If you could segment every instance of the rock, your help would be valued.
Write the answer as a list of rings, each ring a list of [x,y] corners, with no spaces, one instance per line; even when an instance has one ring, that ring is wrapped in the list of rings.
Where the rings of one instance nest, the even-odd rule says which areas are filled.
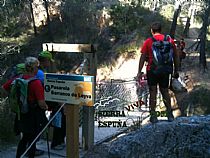
[[[148,124],[139,129],[119,138],[109,143],[106,147],[106,151],[101,152],[103,153],[107,152],[106,157],[111,158],[152,158],[157,157],[161,158],[163,157],[172,158],[176,157],[180,158],[191,157],[210,157],[210,115],[206,116],[179,117],[172,122],[161,121],[156,124]]]

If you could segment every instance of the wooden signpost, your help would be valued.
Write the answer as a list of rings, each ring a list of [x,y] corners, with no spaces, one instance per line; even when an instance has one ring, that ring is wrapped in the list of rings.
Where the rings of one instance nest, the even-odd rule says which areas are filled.
[[[67,158],[79,158],[79,105],[84,105],[83,113],[84,113],[83,117],[82,138],[83,149],[88,149],[92,147],[94,142],[94,109],[93,105],[95,101],[95,93],[96,71],[96,57],[93,45],[83,44],[66,44],[44,43],[43,46],[43,50],[46,50],[56,52],[81,52],[85,53],[84,57],[88,60],[86,67],[87,73],[88,76],[78,75],[69,75],[51,74],[49,73],[45,74],[45,96],[46,100],[58,102],[67,103],[65,107],[66,119],[66,150]]]

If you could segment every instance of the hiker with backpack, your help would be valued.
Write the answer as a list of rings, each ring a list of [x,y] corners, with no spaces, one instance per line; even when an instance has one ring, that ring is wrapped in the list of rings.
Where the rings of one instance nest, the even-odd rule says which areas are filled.
[[[150,123],[154,123],[158,122],[157,115],[155,110],[156,108],[156,103],[157,87],[158,85],[163,98],[163,101],[166,107],[168,121],[172,121],[175,119],[174,118],[171,107],[171,100],[169,94],[169,83],[170,77],[173,72],[173,76],[177,78],[179,77],[178,73],[179,63],[179,56],[176,50],[176,48],[175,44],[173,40],[169,35],[165,35],[161,34],[161,26],[160,22],[156,22],[152,23],[151,28],[152,37],[150,37],[145,40],[141,49],[141,54],[139,62],[139,68],[138,72],[137,77],[141,77],[141,72],[145,62],[147,62],[146,72],[147,74],[147,82],[149,87],[149,91],[150,97],[149,96],[150,116]]]
[[[39,63],[38,59],[34,57],[27,57],[25,61],[25,73],[12,79],[7,81],[2,87],[9,96],[10,105],[13,111],[17,113],[16,121],[19,132],[22,132],[22,137],[18,144],[16,155],[16,158],[20,158],[22,154],[26,151],[27,147],[31,144],[38,134],[40,132],[47,122],[46,115],[45,117],[45,112],[48,108],[48,106],[45,102],[44,97],[44,89],[40,80],[35,77],[36,73],[37,74]],[[36,144],[35,142],[28,152],[28,157],[32,158],[35,156]]]
[[[18,64],[17,64],[8,68],[3,77],[3,78],[5,81],[19,77],[25,73],[25,63],[20,63]],[[37,78],[41,80],[41,81],[44,85],[44,73],[40,72],[40,70],[38,70],[37,74]],[[17,122],[16,124],[17,119],[15,119],[14,127],[14,131],[16,135],[18,135],[21,133],[18,131]],[[40,150],[36,148],[35,156],[39,156],[45,153],[43,152],[45,151]]]

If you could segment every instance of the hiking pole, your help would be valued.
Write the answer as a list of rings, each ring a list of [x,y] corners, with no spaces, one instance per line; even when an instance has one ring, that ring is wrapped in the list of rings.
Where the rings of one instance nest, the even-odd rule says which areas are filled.
[[[23,154],[22,154],[20,158],[23,158],[25,155],[29,150],[32,146],[37,140],[44,131],[49,125],[58,113],[59,111],[60,113],[60,111],[63,107],[65,104],[66,103],[63,103],[58,110],[52,117],[45,126],[42,130],[33,141]]]

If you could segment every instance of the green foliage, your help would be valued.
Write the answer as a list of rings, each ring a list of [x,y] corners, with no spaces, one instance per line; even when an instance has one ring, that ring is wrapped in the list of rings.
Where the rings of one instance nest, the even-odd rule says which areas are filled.
[[[123,45],[119,46],[116,50],[116,52],[120,54],[127,53],[132,53],[136,54],[137,50],[137,46],[136,45],[131,43],[132,44]]]
[[[0,23],[2,27],[0,27],[0,38],[7,37],[16,37],[20,35],[21,33],[25,31],[25,27],[20,27],[26,24],[27,24],[28,27],[28,19],[30,19],[30,15],[31,16],[28,10],[28,1],[24,0],[6,0],[5,3],[6,1],[5,5],[0,7]]]
[[[10,36],[11,34],[12,33],[13,33],[15,29],[16,23],[15,19],[14,19],[12,20],[11,20],[7,23],[2,24],[0,35],[0,38]]]
[[[0,143],[1,141],[5,142],[14,141],[15,137],[14,136],[13,128],[14,120],[14,116],[10,111],[9,106],[7,102],[8,101],[6,101],[1,98],[0,107]]]
[[[165,18],[169,20],[170,19],[172,18],[174,11],[174,6],[169,4],[164,6],[160,9],[160,14],[164,16]]]
[[[127,35],[131,34],[133,31],[137,30],[141,36],[140,36],[142,39],[142,36],[147,37],[151,35],[149,28],[152,21],[160,21],[162,24],[164,33],[170,30],[170,22],[166,21],[173,16],[171,10],[173,10],[173,7],[169,5],[170,7],[161,10],[160,14],[155,12],[152,12],[138,5],[131,5],[125,4],[127,5],[115,5],[111,7],[110,12],[111,20],[113,24],[110,27],[111,31],[111,35],[117,39],[120,39]],[[167,17],[165,17],[166,15],[165,14],[167,13]]]
[[[91,2],[79,0],[80,1],[66,1],[65,5],[63,6],[62,11],[61,13],[63,18],[65,19],[64,23],[66,31],[67,39],[68,42],[71,43],[88,43],[93,42],[96,38],[99,31],[98,30],[96,18],[97,9],[95,7]]]
[[[110,12],[111,20],[113,23],[111,26],[111,30],[112,34],[116,39],[120,39],[123,35],[128,34],[135,30],[139,27],[144,23],[144,20],[143,15],[146,14],[145,9],[142,8],[138,6],[126,5],[114,5],[116,6],[112,6]]]

